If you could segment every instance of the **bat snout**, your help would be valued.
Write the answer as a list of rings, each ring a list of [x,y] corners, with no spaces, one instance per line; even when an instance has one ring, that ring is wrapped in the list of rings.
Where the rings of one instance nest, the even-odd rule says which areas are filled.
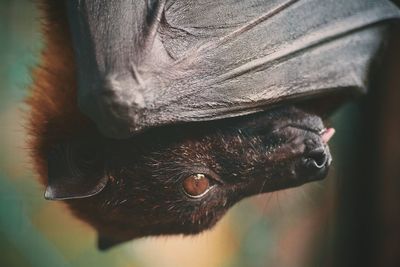
[[[296,167],[297,178],[298,177],[307,181],[310,181],[322,179],[326,176],[327,172],[332,161],[332,158],[327,145],[322,145],[312,149],[304,154],[299,160]]]
[[[311,119],[302,121],[297,124],[292,124],[279,128],[273,132],[272,138],[265,138],[275,143],[275,145],[267,154],[267,161],[265,166],[267,181],[265,186],[263,192],[268,192],[298,186],[310,182],[324,179],[327,175],[332,161],[332,157],[329,148],[328,143],[334,134],[334,129],[330,128],[323,128],[321,119]]]

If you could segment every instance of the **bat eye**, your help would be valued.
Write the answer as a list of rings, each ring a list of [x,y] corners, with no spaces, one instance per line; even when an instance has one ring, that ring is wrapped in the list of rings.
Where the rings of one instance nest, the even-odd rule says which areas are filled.
[[[209,190],[213,187],[209,178],[204,174],[194,174],[187,177],[183,180],[182,186],[185,194],[190,197],[193,198],[200,198],[207,194]]]

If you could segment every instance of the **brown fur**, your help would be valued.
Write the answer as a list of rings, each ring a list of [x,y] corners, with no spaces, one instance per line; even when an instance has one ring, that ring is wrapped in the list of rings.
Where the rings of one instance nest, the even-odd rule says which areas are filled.
[[[44,42],[45,46],[41,55],[40,64],[33,72],[34,85],[33,83],[31,94],[27,101],[31,109],[29,116],[29,124],[28,128],[31,139],[29,145],[34,163],[36,169],[40,177],[40,181],[45,184],[47,183],[47,154],[50,148],[55,144],[67,138],[74,136],[83,135],[94,126],[79,111],[77,106],[76,95],[77,90],[75,72],[74,57],[64,5],[63,1],[42,1],[37,2],[42,15],[41,20],[41,24]]]

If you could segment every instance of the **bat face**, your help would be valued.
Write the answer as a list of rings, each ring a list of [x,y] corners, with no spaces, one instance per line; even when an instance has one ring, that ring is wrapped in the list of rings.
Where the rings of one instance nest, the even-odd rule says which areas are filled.
[[[189,125],[180,125],[155,129],[128,140],[113,140],[100,137],[72,141],[59,149],[49,157],[49,185],[47,194],[49,198],[64,198],[75,213],[95,227],[100,233],[99,248],[105,248],[130,239],[151,235],[178,234],[194,234],[212,227],[233,204],[248,196],[296,186],[324,178],[332,159],[326,144],[332,134],[332,129],[326,129],[319,117],[292,106],[288,106],[250,116],[220,121]],[[65,177],[82,178],[75,186],[67,183]],[[79,195],[80,190],[85,186],[91,189],[91,194]],[[86,186],[81,180],[86,180]]]

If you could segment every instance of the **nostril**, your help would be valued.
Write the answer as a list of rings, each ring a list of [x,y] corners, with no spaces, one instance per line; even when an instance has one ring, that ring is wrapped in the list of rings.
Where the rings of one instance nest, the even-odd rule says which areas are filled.
[[[321,169],[325,167],[329,159],[329,155],[324,151],[326,150],[322,148],[318,148],[310,152],[304,159],[305,162],[304,162],[308,168],[317,169]]]
[[[296,172],[296,177],[298,177],[307,181],[320,179],[324,179],[329,169],[329,166],[331,162],[331,156],[329,150],[327,146],[321,146],[305,153],[299,161],[297,161]]]

